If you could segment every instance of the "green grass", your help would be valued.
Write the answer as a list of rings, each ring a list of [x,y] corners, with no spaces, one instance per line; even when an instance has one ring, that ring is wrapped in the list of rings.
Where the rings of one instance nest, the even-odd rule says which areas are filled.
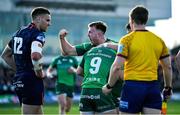
[[[17,104],[0,104],[0,114],[20,114],[20,106]],[[167,109],[168,114],[180,114],[180,101],[169,101],[168,104],[168,111]],[[57,103],[55,104],[45,104],[44,107],[44,113],[45,115],[50,114],[58,114],[58,105]],[[70,112],[68,113],[69,115],[74,114],[79,114],[79,110],[78,103],[74,103],[72,107]]]
[[[19,114],[21,113],[20,108],[21,107],[17,104],[0,104],[0,114]],[[58,104],[56,103],[54,104],[44,104],[43,108],[44,112],[45,115],[48,114],[58,114]],[[68,113],[69,115],[74,114],[79,114],[79,110],[78,103],[74,103],[72,107],[70,112]]]

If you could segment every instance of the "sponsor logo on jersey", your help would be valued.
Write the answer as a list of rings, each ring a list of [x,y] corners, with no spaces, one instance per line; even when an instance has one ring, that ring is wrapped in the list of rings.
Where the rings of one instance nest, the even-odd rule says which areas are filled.
[[[62,63],[59,59],[57,63],[58,64],[62,64]]]
[[[127,110],[128,106],[128,102],[126,101],[122,101],[121,99],[120,104],[121,109],[122,108],[126,108]]]
[[[41,41],[44,42],[45,42],[45,40],[44,36],[37,36],[37,38],[36,39]]]

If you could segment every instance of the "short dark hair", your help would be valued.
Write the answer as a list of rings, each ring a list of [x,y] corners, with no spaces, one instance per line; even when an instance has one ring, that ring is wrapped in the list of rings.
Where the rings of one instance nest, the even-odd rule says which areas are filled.
[[[50,12],[47,8],[43,7],[38,7],[34,8],[31,12],[31,17],[33,20],[38,16],[44,14],[50,14]]]
[[[130,12],[130,16],[133,21],[137,24],[146,24],[148,19],[148,11],[145,7],[141,5],[138,5],[134,7]]]
[[[92,27],[94,26],[97,27],[95,28],[100,30],[105,34],[107,28],[107,24],[105,22],[101,21],[95,21],[97,22],[92,22],[88,24],[88,27]]]

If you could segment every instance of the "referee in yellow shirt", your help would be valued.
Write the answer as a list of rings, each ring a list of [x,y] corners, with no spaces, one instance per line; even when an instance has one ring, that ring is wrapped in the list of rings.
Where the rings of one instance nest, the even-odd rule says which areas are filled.
[[[130,114],[138,113],[149,114],[161,114],[162,99],[159,84],[157,80],[158,79],[157,75],[158,63],[160,63],[163,69],[164,81],[165,86],[164,87],[163,94],[165,98],[169,98],[172,93],[172,74],[171,65],[168,48],[166,46],[163,40],[159,37],[153,33],[145,29],[146,24],[148,19],[148,10],[140,5],[135,7],[130,11],[129,16],[129,22],[132,32],[129,33],[121,38],[119,42],[117,54],[116,58],[111,68],[108,82],[102,89],[105,94],[110,92],[114,84],[117,79],[115,76],[120,75],[125,81],[122,91],[119,108],[121,113]]]

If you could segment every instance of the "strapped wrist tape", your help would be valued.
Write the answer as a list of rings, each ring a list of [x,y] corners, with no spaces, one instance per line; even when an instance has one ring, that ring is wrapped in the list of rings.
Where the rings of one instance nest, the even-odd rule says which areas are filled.
[[[35,72],[37,70],[41,70],[42,68],[42,58],[37,61],[32,60],[32,64],[33,64]]]

